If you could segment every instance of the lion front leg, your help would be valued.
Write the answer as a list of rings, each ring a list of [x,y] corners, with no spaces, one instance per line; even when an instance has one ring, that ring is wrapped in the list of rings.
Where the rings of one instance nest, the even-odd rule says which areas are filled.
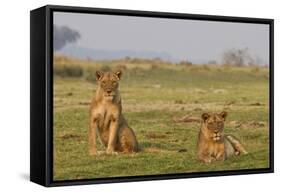
[[[214,154],[215,159],[218,161],[224,161],[226,159],[225,148],[226,148],[224,143],[217,145],[216,152]]]
[[[115,150],[117,142],[118,133],[119,127],[119,122],[118,117],[113,116],[111,119],[110,127],[108,144],[107,146],[106,153],[109,154],[117,154],[117,152],[115,152]]]
[[[91,118],[91,122],[90,123],[88,135],[89,149],[89,154],[92,155],[97,155],[97,151],[96,142],[97,134],[98,122],[98,118]]]
[[[199,152],[197,156],[198,160],[205,163],[210,163],[216,159],[209,153],[207,152]]]
[[[214,157],[210,156],[204,156],[200,158],[199,159],[199,160],[205,163],[210,163],[214,161],[216,159]]]

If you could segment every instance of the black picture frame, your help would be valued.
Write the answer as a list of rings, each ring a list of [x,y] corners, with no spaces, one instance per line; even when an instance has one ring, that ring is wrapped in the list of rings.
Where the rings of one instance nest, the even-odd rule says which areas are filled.
[[[30,163],[30,179],[31,181],[44,186],[52,186],[75,185],[120,182],[125,182],[170,179],[204,177],[215,176],[238,175],[264,173],[274,173],[274,92],[274,84],[273,80],[274,70],[274,19],[253,18],[205,15],[175,13],[157,12],[96,8],[47,5],[46,6],[33,10],[30,13],[30,80]],[[162,18],[185,19],[212,21],[269,24],[270,28],[270,68],[269,72],[270,76],[270,105],[269,124],[270,130],[269,134],[270,142],[270,167],[261,169],[238,170],[232,171],[220,171],[193,173],[172,174],[141,176],[136,176],[109,178],[57,181],[52,180],[53,172],[53,145],[52,138],[53,132],[52,128],[53,122],[53,12],[62,12],[85,13],[92,13],[110,15],[117,15]]]

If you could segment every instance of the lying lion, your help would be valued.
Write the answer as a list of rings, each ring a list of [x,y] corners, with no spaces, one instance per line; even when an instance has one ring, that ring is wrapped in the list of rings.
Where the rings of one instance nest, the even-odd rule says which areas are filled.
[[[115,154],[119,152],[126,153],[138,152],[138,143],[135,135],[133,130],[129,127],[122,113],[121,96],[119,90],[119,81],[121,77],[121,71],[113,72],[104,72],[96,71],[96,78],[98,86],[96,92],[95,96],[92,101],[90,112],[90,116],[89,139],[89,151],[90,155],[97,155],[96,139],[98,134],[102,143],[106,148],[106,154]]]
[[[201,162],[209,163],[213,161],[217,161],[224,160],[229,156],[234,155],[247,154],[247,152],[242,145],[238,139],[231,135],[223,135],[224,123],[228,112],[222,112],[219,114],[202,113],[202,125],[199,133],[197,147],[197,156],[198,160],[203,161]]]

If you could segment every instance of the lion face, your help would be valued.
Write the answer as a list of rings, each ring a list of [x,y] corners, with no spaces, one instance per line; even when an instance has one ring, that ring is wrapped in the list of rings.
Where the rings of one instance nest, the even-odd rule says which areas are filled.
[[[216,113],[212,114],[208,113],[203,113],[202,116],[204,128],[207,133],[208,137],[214,141],[219,141],[222,139],[222,135],[224,127],[224,123],[227,115],[227,112],[224,111],[218,114]]]
[[[116,96],[118,91],[119,83],[118,83],[121,77],[121,71],[113,72],[105,72],[97,71],[96,74],[96,79],[98,83],[99,88],[102,90],[104,98],[107,100],[113,100],[115,96]]]

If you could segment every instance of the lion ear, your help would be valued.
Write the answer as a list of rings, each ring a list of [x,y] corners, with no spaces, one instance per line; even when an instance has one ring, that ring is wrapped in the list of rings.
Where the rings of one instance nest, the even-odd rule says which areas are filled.
[[[115,72],[115,74],[118,78],[118,80],[120,80],[122,75],[122,71],[119,70]]]
[[[205,121],[211,116],[207,113],[203,113],[201,116],[201,117],[203,120],[204,121]]]
[[[227,112],[226,111],[222,111],[220,114],[221,117],[225,120],[227,116]]]
[[[96,80],[98,81],[102,78],[103,74],[104,73],[100,71],[96,71]]]

